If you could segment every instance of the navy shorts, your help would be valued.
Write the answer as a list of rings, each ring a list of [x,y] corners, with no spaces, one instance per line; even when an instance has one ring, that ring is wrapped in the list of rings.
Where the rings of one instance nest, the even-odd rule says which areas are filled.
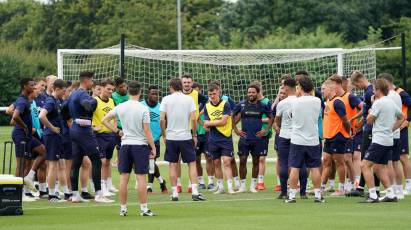
[[[60,159],[62,159],[62,154],[63,150],[62,139],[60,135],[56,134],[49,134],[51,135],[46,135],[44,136],[44,140],[46,151],[46,160],[51,161],[57,161]]]
[[[380,145],[376,143],[371,143],[370,147],[368,149],[365,153],[364,159],[372,162],[376,164],[381,164],[386,165],[391,158],[392,150],[392,146],[386,146]]]
[[[63,148],[62,157],[60,158],[67,160],[72,160],[72,144],[71,139],[69,135],[64,135],[62,138],[62,142]]]
[[[33,154],[33,149],[43,144],[36,138],[32,136],[29,136],[21,135],[17,132],[13,131],[12,135],[12,139],[15,145],[15,151],[16,157],[20,158],[24,157],[28,159],[35,159],[34,155]],[[21,142],[25,142],[26,144],[25,145]]]
[[[99,150],[98,143],[93,133],[90,128],[90,132],[81,132],[74,130],[70,130],[70,137],[72,141],[72,154],[73,156],[80,155],[85,156],[85,155],[89,156],[93,155],[100,156],[100,152]]]
[[[120,173],[130,173],[134,165],[134,170],[135,174],[148,174],[149,170],[149,161],[150,149],[148,145],[122,145],[120,149],[118,165],[118,169]]]
[[[306,168],[316,168],[321,167],[321,154],[320,145],[313,146],[297,145],[291,143],[288,163],[289,167],[298,168],[303,168],[305,164]]]
[[[348,138],[346,144],[345,148],[345,152],[343,153],[349,154],[353,154],[354,152],[354,140],[352,138]]]
[[[404,154],[409,154],[409,147],[408,132],[408,128],[404,128],[402,129],[401,129],[400,133],[401,145],[400,152],[401,150],[401,155]]]
[[[242,139],[240,139],[238,143],[238,155],[241,156],[248,156],[251,152],[251,154],[254,157],[265,156],[267,155],[265,148],[265,141],[261,140],[257,140],[249,141]]]
[[[115,147],[117,144],[116,134],[112,133],[96,133],[96,139],[98,143],[100,154],[100,158],[104,158],[109,160],[112,159],[113,154]]]
[[[169,162],[172,163],[178,163],[179,161],[180,155],[181,153],[181,158],[184,163],[190,163],[196,161],[196,156],[194,144],[192,139],[188,140],[166,140],[166,149],[165,153],[164,160]]]
[[[401,150],[401,140],[399,137],[398,139],[394,139],[394,143],[392,149],[392,153],[391,160],[394,161],[398,161],[400,160]]]
[[[209,153],[213,160],[221,158],[223,156],[229,157],[233,157],[234,154],[233,153],[234,151],[233,144],[232,140],[228,141],[210,141],[209,144]]]
[[[160,157],[160,141],[158,140],[153,142],[155,143],[154,144],[156,148],[156,156],[155,157],[156,159]],[[149,147],[151,151],[151,147],[149,145]]]
[[[353,143],[353,148],[354,152],[361,152],[361,147],[363,140],[363,132],[361,132],[363,131],[359,132],[354,136]]]
[[[196,148],[196,155],[198,156],[204,153],[204,154],[209,155],[208,146],[208,135],[198,135],[197,140],[198,140]]]
[[[330,154],[344,154],[346,150],[346,147],[347,139],[342,137],[335,137],[331,139],[325,139],[323,152]]]

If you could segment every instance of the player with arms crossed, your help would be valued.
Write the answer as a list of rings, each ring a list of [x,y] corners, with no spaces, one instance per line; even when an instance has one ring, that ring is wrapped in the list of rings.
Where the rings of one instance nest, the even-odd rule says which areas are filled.
[[[377,79],[374,83],[374,94],[375,100],[367,117],[367,124],[372,125],[372,142],[365,154],[361,165],[364,178],[369,190],[369,194],[364,201],[360,201],[363,203],[392,202],[397,202],[397,197],[396,197],[387,172],[387,164],[391,157],[393,145],[393,134],[395,130],[399,129],[404,119],[404,117],[399,107],[397,107],[393,101],[387,97],[389,90],[389,83],[384,79]],[[379,201],[376,191],[372,170],[374,166],[378,167],[377,173],[380,180],[386,189],[386,196]]]
[[[61,200],[55,193],[55,185],[58,174],[58,181],[62,186],[65,198],[67,200],[72,196],[68,188],[65,174],[65,164],[62,156],[63,154],[63,145],[61,133],[62,127],[61,106],[61,102],[65,93],[66,87],[66,83],[60,79],[56,79],[53,84],[53,91],[51,96],[47,98],[43,108],[41,110],[39,117],[45,127],[44,134],[44,141],[46,148],[46,159],[48,162],[48,177],[47,175],[49,191],[48,198],[50,202],[60,202]],[[60,168],[60,164],[64,166],[63,168]],[[62,163],[59,163],[61,159]]]
[[[224,193],[223,184],[223,172],[221,168],[221,158],[223,162],[224,170],[227,181],[228,193],[233,195],[235,192],[232,185],[232,181],[231,160],[233,156],[233,152],[232,129],[232,125],[231,110],[229,104],[221,99],[220,98],[220,89],[218,85],[212,84],[208,88],[209,101],[204,108],[204,128],[209,130],[208,149],[213,159],[215,172],[217,179],[217,185],[216,194]]]

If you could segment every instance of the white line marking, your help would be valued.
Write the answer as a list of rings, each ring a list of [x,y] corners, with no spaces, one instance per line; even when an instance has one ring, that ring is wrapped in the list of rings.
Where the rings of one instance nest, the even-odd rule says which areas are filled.
[[[147,204],[152,205],[160,205],[177,204],[175,205],[182,204],[195,204],[199,203],[220,202],[229,202],[250,201],[257,201],[272,200],[276,200],[274,199],[276,198],[273,197],[269,198],[262,198],[256,199],[258,198],[240,199],[236,199],[214,200],[208,200],[203,202],[185,201],[181,201],[175,202],[171,201],[159,202],[150,202]],[[27,208],[23,208],[23,210],[38,210],[57,209],[78,208],[85,208],[102,207],[106,207],[119,206],[119,202],[107,204],[96,204],[84,206],[77,205],[70,202],[67,203],[71,205],[69,206],[55,206],[39,207]],[[134,202],[132,203],[128,203],[128,205],[138,205],[139,203]]]

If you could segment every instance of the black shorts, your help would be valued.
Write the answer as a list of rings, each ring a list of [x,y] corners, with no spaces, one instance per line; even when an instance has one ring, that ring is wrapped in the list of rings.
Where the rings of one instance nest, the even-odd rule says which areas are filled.
[[[57,161],[61,159],[62,159],[63,147],[62,143],[62,139],[60,135],[56,134],[51,134],[49,135],[45,135],[44,137],[44,141],[46,149],[46,160],[51,161]]]
[[[331,154],[345,154],[346,150],[346,148],[347,138],[341,137],[335,137],[331,139],[326,139],[324,143],[324,147],[323,151],[326,153]]]
[[[387,165],[388,161],[391,160],[392,156],[391,157],[392,151],[392,146],[386,146],[380,145],[376,143],[372,143],[369,148],[366,152],[364,158],[364,159],[372,162],[376,164],[380,164]]]

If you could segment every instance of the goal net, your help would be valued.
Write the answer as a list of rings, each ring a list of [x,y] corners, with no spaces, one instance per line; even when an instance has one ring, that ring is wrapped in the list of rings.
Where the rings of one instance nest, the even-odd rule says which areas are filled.
[[[252,50],[159,50],[145,49],[134,46],[126,46],[124,53],[125,80],[138,80],[146,90],[150,84],[160,86],[162,96],[166,96],[168,79],[186,73],[191,74],[196,82],[201,83],[206,91],[209,80],[219,80],[224,94],[229,95],[233,100],[238,102],[244,98],[247,85],[251,82],[257,80],[262,83],[264,95],[272,100],[276,97],[279,86],[279,80],[282,75],[287,74],[293,75],[300,70],[307,70],[318,88],[328,76],[336,73],[347,76],[351,74],[353,70],[358,70],[364,73],[367,78],[372,79],[376,77],[376,48],[372,47],[349,49],[336,48],[328,49],[274,49]],[[115,46],[110,48],[100,49],[87,49],[83,50],[73,49],[58,49],[58,77],[67,80],[76,81],[81,71],[91,71],[95,72],[96,79],[111,78],[118,77],[120,70],[120,46]]]

